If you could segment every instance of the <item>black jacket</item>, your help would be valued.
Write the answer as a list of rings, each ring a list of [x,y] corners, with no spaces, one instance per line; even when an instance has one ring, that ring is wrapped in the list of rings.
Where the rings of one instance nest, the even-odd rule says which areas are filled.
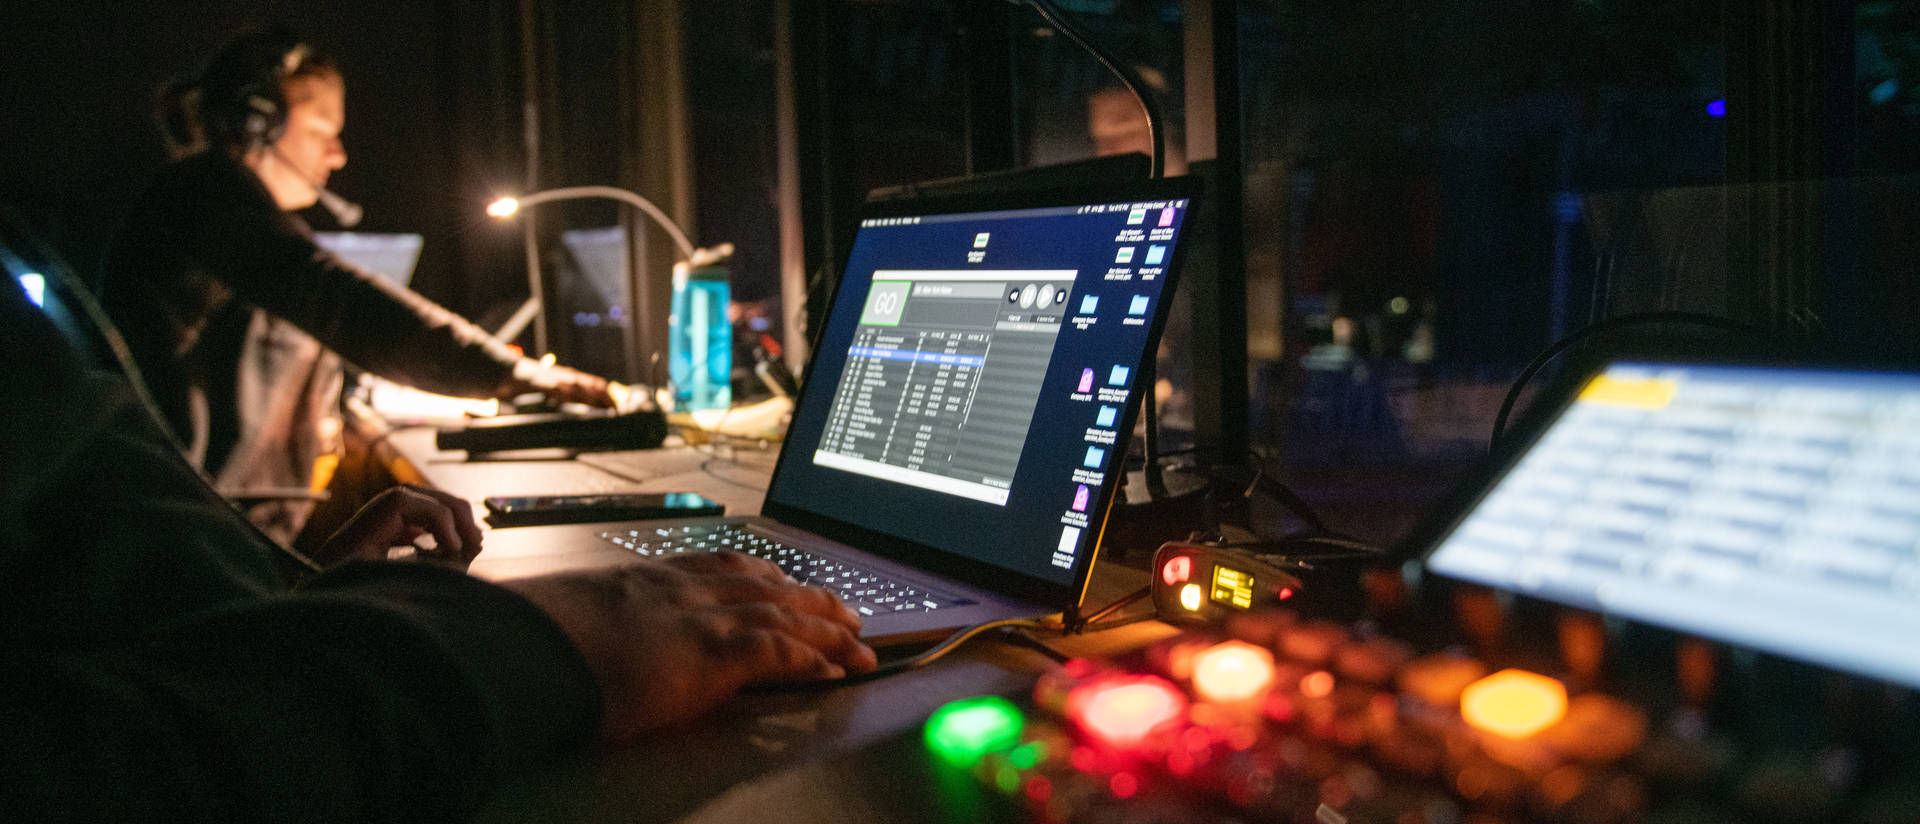
[[[578,750],[593,736],[601,701],[585,661],[539,608],[508,591],[455,571],[422,564],[353,563],[289,589],[274,570],[275,548],[199,478],[119,376],[86,368],[11,282],[0,286],[0,599],[0,821],[445,821],[469,814],[497,782]]]
[[[210,151],[170,164],[140,197],[108,253],[102,301],[131,348],[144,379],[190,461],[204,469],[224,495],[244,498],[254,491],[310,487],[316,458],[337,452],[340,357],[382,377],[443,394],[492,397],[508,384],[518,353],[478,327],[419,295],[347,263],[316,245],[305,222],[281,210],[255,174],[222,152]],[[295,500],[263,507],[249,516],[284,544],[299,530],[311,505]]]

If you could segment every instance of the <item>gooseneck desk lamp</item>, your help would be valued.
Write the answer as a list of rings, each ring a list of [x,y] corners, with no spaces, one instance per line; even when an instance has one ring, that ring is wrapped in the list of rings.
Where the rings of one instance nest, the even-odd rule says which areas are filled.
[[[522,208],[555,201],[592,198],[612,199],[635,207],[659,225],[674,240],[680,259],[675,265],[675,298],[670,362],[679,370],[705,377],[707,361],[724,357],[729,363],[720,366],[719,392],[694,393],[706,397],[707,403],[695,402],[695,407],[719,402],[723,407],[730,396],[725,390],[731,355],[730,327],[726,317],[727,297],[723,270],[719,270],[715,281],[715,265],[732,255],[733,245],[725,242],[710,248],[696,248],[683,230],[652,202],[637,193],[617,187],[593,185],[550,189],[518,197],[503,197],[489,205],[486,213],[497,218],[510,218]],[[544,355],[548,349],[543,308],[544,298],[535,237],[528,231],[525,244],[529,298],[501,330],[500,337],[516,336],[529,319],[534,320],[535,346]],[[687,288],[688,278],[700,279],[699,269],[708,271],[705,290]],[[629,263],[629,295],[638,294],[637,267]],[[692,306],[683,306],[682,294],[692,291],[697,299]],[[676,400],[683,400],[690,387],[676,386]],[[710,382],[695,380],[703,386]]]

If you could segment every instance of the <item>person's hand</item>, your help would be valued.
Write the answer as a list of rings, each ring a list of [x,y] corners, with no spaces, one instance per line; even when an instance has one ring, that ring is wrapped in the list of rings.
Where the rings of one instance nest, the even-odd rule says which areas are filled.
[[[413,485],[401,485],[383,491],[364,506],[323,544],[321,555],[328,563],[349,560],[386,560],[392,547],[409,545],[422,534],[432,534],[435,545],[432,550],[416,548],[416,557],[466,566],[480,551],[483,533],[475,520],[471,507],[465,500],[439,490]]]
[[[617,402],[610,381],[599,376],[551,363],[528,360],[515,369],[514,379],[502,396],[509,397],[532,392],[544,393],[552,404],[579,403],[601,408],[614,408]]]
[[[544,609],[580,649],[596,674],[605,697],[603,736],[612,742],[630,739],[643,731],[690,721],[709,711],[747,685],[772,681],[831,678],[875,668],[875,653],[858,639],[859,618],[829,591],[792,582],[775,564],[743,554],[724,552],[694,554],[501,582]]]

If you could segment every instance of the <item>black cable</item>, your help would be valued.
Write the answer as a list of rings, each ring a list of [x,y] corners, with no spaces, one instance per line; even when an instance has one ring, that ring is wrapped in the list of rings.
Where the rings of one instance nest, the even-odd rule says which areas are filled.
[[[1158,615],[1154,612],[1096,623],[1101,619],[1119,609],[1143,599],[1151,593],[1150,587],[1140,589],[1105,606],[1072,624],[1047,624],[1029,619],[1007,619],[976,624],[956,631],[935,645],[911,657],[884,664],[869,672],[854,674],[834,679],[770,683],[749,687],[749,691],[770,692],[795,692],[831,689],[862,683],[921,668],[989,630],[1013,628],[1021,628],[1074,634],[1111,629],[1151,619]],[[1063,655],[1024,633],[1012,632],[1007,636],[1016,643],[1037,649],[1057,660],[1066,660]]]
[[[1254,458],[1254,477],[1243,494],[1243,498],[1251,499],[1256,489],[1267,493],[1285,506],[1315,531],[1330,534],[1334,533],[1312,506],[1287,485],[1267,475],[1264,458],[1252,449],[1247,449],[1248,454]]]
[[[700,465],[700,470],[710,477],[727,484],[749,490],[762,492],[766,491],[766,486],[750,484],[728,478],[714,471],[711,467],[715,461],[726,460],[716,456],[712,456],[703,461]]]
[[[1149,178],[1160,178],[1164,172],[1164,139],[1162,127],[1163,121],[1157,105],[1142,82],[1132,70],[1114,59],[1070,24],[1051,0],[1027,0],[1050,25],[1088,52],[1119,79],[1136,98],[1145,115],[1151,148]]]
[[[977,624],[956,631],[932,647],[914,656],[886,663],[868,672],[847,675],[841,678],[769,683],[751,686],[747,690],[759,692],[798,692],[831,689],[867,682],[921,668],[989,630],[1013,627],[1044,629],[1044,625],[1029,619],[1005,619]]]
[[[1043,642],[1023,632],[1015,631],[1010,631],[1005,634],[1007,641],[1036,651],[1058,663],[1065,663],[1072,658],[1062,653]]]
[[[1072,629],[1076,632],[1085,632],[1092,625],[1100,619],[1130,604],[1134,603],[1151,594],[1151,587],[1143,587],[1090,614],[1076,622]]]
[[[1497,448],[1519,396],[1532,377],[1556,357],[1575,345],[1598,333],[1628,326],[1652,323],[1692,323],[1757,336],[1766,336],[1765,332],[1751,325],[1720,316],[1678,311],[1658,311],[1623,315],[1593,323],[1553,343],[1530,361],[1515,380],[1504,398],[1494,423],[1489,444],[1490,453]]]

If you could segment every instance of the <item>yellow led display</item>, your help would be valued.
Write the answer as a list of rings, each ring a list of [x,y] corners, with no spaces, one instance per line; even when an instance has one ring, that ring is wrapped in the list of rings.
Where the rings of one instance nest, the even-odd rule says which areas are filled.
[[[1254,579],[1252,575],[1217,564],[1213,567],[1211,599],[1215,602],[1243,609],[1249,609],[1252,603]]]

